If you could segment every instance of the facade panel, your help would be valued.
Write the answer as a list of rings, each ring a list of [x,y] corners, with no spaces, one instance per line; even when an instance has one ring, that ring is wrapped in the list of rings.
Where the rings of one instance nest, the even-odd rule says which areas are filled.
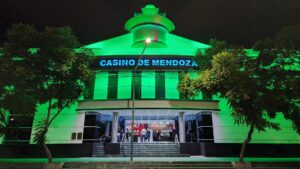
[[[143,71],[141,74],[141,88],[142,94],[141,92],[142,96],[141,94],[142,99],[155,99],[155,71]]]
[[[165,72],[165,95],[166,99],[179,99],[179,93],[177,89],[178,83],[179,82],[178,77],[178,73],[177,71],[174,71],[170,72]]]
[[[121,71],[119,72],[118,81],[118,99],[129,99],[131,98],[131,94],[132,86],[131,88],[132,78],[132,72],[130,71]]]
[[[77,139],[77,135],[79,135],[83,133],[84,116],[84,112],[77,112],[76,109],[78,105],[79,104],[75,104],[68,108],[64,109],[59,116],[58,115],[49,128],[47,135],[47,143],[49,144],[64,143],[82,143],[82,137],[81,139]],[[46,118],[47,110],[47,104],[43,104],[38,106],[38,110],[35,114],[32,129],[32,133],[30,141],[31,144],[35,144],[34,140],[33,139],[36,125],[42,120]],[[76,137],[75,139],[72,139],[72,134],[75,133]],[[55,111],[54,109],[52,114],[55,114],[56,109]]]
[[[108,89],[108,72],[96,72],[95,78],[94,93],[94,98],[95,100],[100,99],[107,99]]]

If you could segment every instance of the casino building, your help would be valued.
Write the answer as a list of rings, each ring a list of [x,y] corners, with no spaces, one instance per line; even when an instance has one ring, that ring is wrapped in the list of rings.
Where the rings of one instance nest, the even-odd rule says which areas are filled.
[[[245,138],[248,130],[247,126],[237,126],[230,115],[230,109],[225,100],[214,96],[210,97],[200,93],[195,98],[184,99],[177,89],[178,84],[181,78],[181,73],[188,71],[191,77],[198,77],[198,65],[193,59],[198,52],[203,52],[210,47],[209,45],[172,34],[175,29],[174,23],[166,17],[165,13],[160,12],[158,8],[152,5],[147,5],[141,9],[141,13],[137,13],[125,23],[124,29],[129,33],[84,46],[92,50],[95,63],[91,65],[94,71],[94,79],[84,95],[74,106],[64,111],[54,122],[50,128],[47,137],[47,143],[56,145],[65,144],[81,146],[94,144],[91,151],[95,152],[95,143],[107,142],[105,154],[122,154],[122,145],[126,145],[131,141],[130,132],[133,125],[134,129],[133,141],[137,144],[148,144],[153,146],[176,144],[180,147],[180,154],[215,156],[227,156],[217,151],[221,150],[229,156],[238,153],[240,144]],[[274,120],[281,124],[282,131],[269,130],[261,133],[255,132],[251,142],[258,146],[267,147],[276,153],[279,146],[283,149],[289,146],[298,146],[300,139],[299,135],[294,131],[290,122],[279,116]],[[34,125],[45,115],[46,105],[41,105],[29,124],[30,129],[26,129],[25,143],[33,144],[32,134],[35,130]],[[254,56],[255,52],[248,50],[248,54]],[[148,38],[152,39],[150,43],[144,42]],[[134,114],[132,126],[132,114],[134,110]]]

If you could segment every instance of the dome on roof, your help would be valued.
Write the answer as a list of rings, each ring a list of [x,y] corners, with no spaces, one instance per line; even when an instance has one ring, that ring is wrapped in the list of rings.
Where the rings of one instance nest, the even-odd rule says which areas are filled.
[[[175,27],[174,23],[163,14],[159,14],[159,8],[158,8],[151,4],[149,4],[142,8],[142,13],[136,13],[134,17],[130,18],[125,24],[125,30],[132,32],[134,35],[134,42],[133,46],[136,47],[143,47],[144,45],[144,41],[146,38],[150,38],[153,42],[148,46],[153,47],[166,47],[167,44],[165,43],[166,33],[173,31]]]

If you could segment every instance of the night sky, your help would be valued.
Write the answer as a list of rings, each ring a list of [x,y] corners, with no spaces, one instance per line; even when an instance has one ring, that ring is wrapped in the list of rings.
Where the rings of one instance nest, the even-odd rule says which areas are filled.
[[[257,40],[273,36],[281,28],[287,25],[291,25],[300,24],[300,0],[0,0],[0,44],[5,40],[5,32],[12,24],[18,22],[34,24],[39,30],[46,26],[70,26],[83,44],[87,44],[106,39],[126,33],[123,27],[125,22],[132,16],[134,12],[140,12],[140,8],[149,3],[153,4],[160,8],[160,12],[166,12],[168,18],[172,20],[175,24],[176,28],[172,33],[205,43],[211,38],[216,38],[249,47]]]

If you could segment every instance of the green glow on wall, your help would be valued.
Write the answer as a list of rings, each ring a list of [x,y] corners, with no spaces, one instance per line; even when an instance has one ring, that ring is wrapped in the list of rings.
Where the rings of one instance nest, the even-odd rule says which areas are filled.
[[[166,28],[169,32],[174,30],[175,28],[175,27],[174,23],[163,15],[161,15],[157,12],[160,10],[153,5],[147,5],[143,8],[142,9],[142,14],[139,14],[134,17],[129,19],[125,24],[125,30],[130,31],[135,27],[146,23],[152,23],[150,24],[160,25]]]
[[[148,44],[147,48],[163,48],[167,47],[166,42],[166,36],[167,30],[163,27],[157,25],[149,24],[144,24],[146,25],[141,25],[133,29],[132,32],[134,36],[134,41],[132,47],[135,48],[137,47],[142,48],[145,46],[145,39],[149,38],[152,40],[150,44]]]
[[[69,108],[64,109],[59,116],[58,115],[49,128],[47,135],[47,143],[53,144],[56,143],[80,143],[83,141],[81,140],[71,140],[71,136],[72,132],[83,132],[83,128],[82,128],[84,117],[84,113],[81,119],[80,116],[82,116],[82,115],[77,112],[76,113],[77,103],[75,103]],[[48,104],[44,104],[42,105],[38,105],[38,107],[34,117],[33,123],[33,127],[40,121],[46,118]],[[33,128],[30,142],[30,144],[34,144],[33,139],[33,133],[35,132],[34,128]],[[58,110],[52,110],[52,116],[56,111]]]
[[[179,93],[177,89],[179,79],[178,78],[178,72],[174,72],[176,71],[172,72],[165,72],[165,95],[166,99],[179,99]]]
[[[154,43],[150,44],[145,51],[144,55],[169,55],[194,56],[199,49],[203,51],[211,46],[169,33],[171,31],[175,29],[174,23],[163,15],[158,15],[158,9],[152,5],[147,5],[142,11],[143,15],[137,15],[126,22],[125,29],[131,32],[126,34],[84,46],[92,50],[95,57],[102,56],[114,56],[119,55],[124,57],[133,55],[137,56],[141,55],[144,44],[138,45],[134,45],[138,41],[142,41],[143,37],[148,36],[147,31],[151,35],[151,39],[163,42],[163,47],[159,46]],[[236,125],[231,115],[231,110],[226,100],[213,95],[213,100],[219,100],[219,104],[220,112],[213,112],[213,120],[215,138],[217,143],[242,143],[246,136],[249,127]],[[84,113],[76,111],[77,103],[69,109],[65,111],[54,121],[53,126],[49,129],[48,138],[50,143],[73,143],[70,138],[72,132],[82,132],[84,124]],[[293,130],[290,122],[285,120],[283,116],[279,116],[274,120],[281,123],[282,131],[267,130],[267,132],[254,132],[252,143],[300,143],[300,136]],[[155,99],[155,71],[143,71],[141,74],[141,99]],[[117,95],[117,99],[131,99],[131,91],[132,75],[131,70],[127,71],[120,71],[118,74]],[[179,93],[177,89],[179,76],[177,71],[167,71],[165,74],[165,99],[179,99]],[[94,95],[94,100],[106,100],[108,92],[108,72],[97,72],[95,76]],[[35,115],[34,124],[44,116],[47,109],[46,105],[41,105]],[[251,49],[245,49],[246,54],[251,57],[257,57],[259,53]],[[199,75],[195,72],[190,72],[191,79]],[[202,100],[202,92],[194,99]],[[164,35],[154,39],[156,35]]]
[[[248,132],[249,128],[248,126],[240,125],[235,124],[233,117],[231,114],[232,110],[227,103],[227,99],[221,98],[220,99],[217,95],[213,95],[213,100],[219,100],[219,104],[220,112],[213,113],[214,137],[216,143],[242,143],[246,137]],[[264,132],[258,132],[256,129],[252,137],[251,143],[266,143],[270,144],[283,143],[298,144],[300,141],[300,136],[293,130],[291,122],[285,119],[282,114],[278,114],[276,118],[272,121],[279,123],[282,130],[278,131],[272,129],[268,129]]]
[[[142,72],[141,83],[142,86],[141,91],[142,92],[141,95],[142,99],[154,99],[155,97],[155,71],[144,71]]]
[[[95,76],[94,94],[94,98],[95,100],[100,99],[107,99],[108,87],[108,72],[97,72]]]
[[[92,50],[94,56],[108,56],[119,55],[123,56],[130,55],[140,55],[142,51],[142,47],[137,48],[133,48],[132,45],[134,44],[133,37],[134,37],[133,33],[129,33],[117,37],[87,45],[85,47]],[[166,33],[166,43],[167,47],[163,48],[156,48],[149,46],[146,48],[144,55],[178,55],[191,56],[195,56],[195,55],[199,49],[203,50],[211,46],[195,41],[175,35],[174,34]]]
[[[118,79],[119,77],[118,82],[118,99],[130,99],[131,97],[131,91],[132,87],[131,89],[132,79],[132,72],[126,71],[120,71],[119,74]]]

